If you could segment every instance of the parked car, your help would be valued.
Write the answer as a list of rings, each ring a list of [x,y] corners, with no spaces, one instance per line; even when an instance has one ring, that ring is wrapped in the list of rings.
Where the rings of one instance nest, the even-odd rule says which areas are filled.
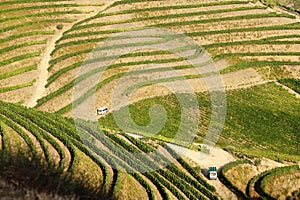
[[[108,107],[101,107],[97,108],[97,114],[99,115],[103,115],[107,113],[108,111]]]
[[[217,171],[216,167],[209,167],[208,171],[208,175],[210,180],[216,180],[217,178]]]

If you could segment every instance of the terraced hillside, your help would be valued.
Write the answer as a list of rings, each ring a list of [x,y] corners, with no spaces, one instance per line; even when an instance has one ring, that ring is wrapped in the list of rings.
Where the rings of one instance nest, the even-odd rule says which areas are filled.
[[[0,113],[1,123],[1,177],[11,180],[19,181],[23,184],[47,188],[62,193],[70,192],[74,194],[99,198],[110,197],[118,199],[161,199],[219,199],[215,192],[215,188],[208,184],[201,175],[169,148],[159,145],[155,147],[127,135],[113,134],[105,131],[100,132],[95,123],[78,120],[75,128],[73,120],[27,108],[14,104],[5,103],[0,101],[1,109]],[[33,170],[35,166],[38,170]]]
[[[297,194],[299,182],[299,165],[288,165],[280,164],[276,163],[267,165],[264,161],[255,165],[250,163],[246,160],[241,160],[229,164],[222,169],[222,180],[234,190],[240,196],[246,199],[256,199],[260,198],[265,199],[295,199],[299,198],[299,191]]]
[[[0,34],[0,58],[1,60],[0,65],[1,69],[0,80],[0,84],[1,100],[25,103],[31,106],[35,106],[30,101],[34,102],[34,98],[43,94],[43,89],[45,84],[44,80],[48,75],[46,70],[52,49],[55,41],[61,37],[61,33],[77,21],[88,16],[93,15],[93,11],[98,11],[103,7],[103,3],[80,3],[77,1],[49,1],[33,0],[27,1],[20,0],[16,1],[0,1]]]
[[[162,28],[172,30],[189,36],[208,51],[212,56],[222,75],[223,81],[226,88],[236,88],[271,80],[282,77],[299,77],[299,23],[294,15],[283,13],[279,13],[259,3],[252,3],[248,1],[209,1],[200,3],[196,1],[178,1],[174,4],[168,1],[121,1],[113,4],[104,11],[92,17],[77,23],[62,36],[57,42],[50,61],[48,81],[46,85],[47,89],[47,95],[40,99],[36,107],[42,110],[63,114],[71,111],[72,90],[78,70],[82,65],[84,60],[94,47],[107,39],[111,33],[121,33],[127,30],[134,30],[144,28]],[[102,96],[96,100],[96,105],[109,105],[112,88],[124,73],[132,70],[139,65],[147,63],[163,64],[165,68],[160,70],[168,71],[167,67],[171,67],[191,80],[190,84],[200,91],[206,90],[200,78],[193,73],[190,64],[180,57],[171,52],[160,51],[156,49],[138,49],[140,51],[128,53],[117,59],[111,64],[99,81],[96,96]],[[149,84],[147,90],[152,92],[145,94],[143,98],[156,95],[160,92],[155,84],[152,88]],[[85,60],[86,68],[100,60]],[[104,70],[99,69],[81,77],[89,77]],[[78,103],[83,102],[90,95],[86,94],[79,98]],[[119,51],[117,46],[110,50]],[[150,74],[144,70],[143,74]]]
[[[225,149],[229,146],[233,146],[236,152],[231,153],[241,153],[253,157],[267,157],[276,160],[280,159],[294,161],[300,160],[299,153],[299,126],[295,122],[299,121],[300,114],[298,109],[299,105],[299,99],[275,83],[269,83],[238,90],[232,90],[227,92],[227,110],[225,123],[217,145]],[[148,113],[150,108],[157,104],[162,105],[166,110],[168,118],[165,123],[163,128],[156,134],[150,135],[132,126],[122,127],[123,131],[136,133],[183,145],[186,145],[185,141],[192,137],[187,134],[178,134],[182,121],[180,116],[182,115],[179,101],[175,95],[169,95],[167,96],[151,98],[137,102],[121,109],[100,119],[99,122],[104,128],[114,130],[120,130],[116,121],[114,115],[125,116],[127,107],[134,121],[142,127],[152,123]],[[201,119],[197,133],[194,142],[203,143],[211,127],[211,95],[199,93],[197,97],[200,107]]]
[[[300,113],[299,107],[300,75],[300,16],[281,7],[273,7],[273,1],[225,0],[178,0],[174,1],[160,0],[122,0],[118,1],[76,0],[2,0],[0,4],[0,186],[2,181],[41,192],[63,195],[71,194],[84,199],[215,199],[236,197],[219,181],[207,181],[202,174],[206,170],[179,156],[163,142],[170,142],[201,151],[195,153],[209,152],[214,145],[231,153],[230,158],[260,159],[265,157],[278,161],[274,166],[260,168],[245,161],[225,167],[221,179],[225,185],[236,193],[238,197],[251,198],[299,198],[299,174],[294,164],[300,161],[299,149],[300,143],[299,129]],[[99,106],[108,106],[110,113],[101,117],[95,112]],[[208,158],[204,166],[216,165],[215,159]],[[134,133],[145,138],[139,140],[127,134]],[[120,127],[115,116],[126,126]],[[275,182],[285,183],[281,189]],[[197,157],[198,164],[204,161]]]

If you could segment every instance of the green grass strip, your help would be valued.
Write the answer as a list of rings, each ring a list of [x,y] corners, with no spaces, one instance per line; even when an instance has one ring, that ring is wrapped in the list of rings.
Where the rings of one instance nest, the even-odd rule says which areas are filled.
[[[262,44],[273,44],[277,45],[294,44],[300,44],[300,41],[284,41],[270,40],[266,40],[263,39],[259,40],[254,40],[236,41],[232,42],[216,43],[204,45],[202,46],[207,49],[208,48],[221,47],[228,46],[241,45],[245,45]]]
[[[33,53],[24,54],[19,56],[18,56],[8,59],[0,61],[0,67],[5,65],[10,64],[14,62],[15,62],[29,58],[36,57],[36,56],[40,56],[41,53],[39,52],[35,52]]]
[[[6,42],[17,39],[24,37],[39,35],[52,35],[56,32],[54,31],[35,31],[31,32],[25,32],[20,34],[12,35],[11,35],[5,38],[1,39],[0,40],[0,44]]]
[[[70,23],[76,21],[73,19],[50,19],[46,20],[42,20],[36,21],[26,22],[16,25],[9,26],[4,28],[0,29],[0,33],[2,33],[13,30],[24,27],[38,24],[45,23],[53,23],[57,22],[66,23]]]
[[[56,4],[40,5],[24,6],[20,7],[12,8],[1,10],[0,9],[0,14],[12,12],[19,11],[38,10],[42,9],[57,8],[61,8],[72,7],[76,7],[80,6],[78,4],[70,3],[68,4]]]
[[[41,44],[45,44],[47,43],[47,39],[44,40],[38,41],[25,42],[25,43],[10,46],[0,49],[0,54],[10,52],[8,51],[16,50],[16,49],[28,46],[36,45]]]
[[[226,9],[220,10],[207,11],[193,12],[183,13],[173,14],[161,15],[157,16],[137,17],[129,19],[116,21],[104,22],[94,23],[78,26],[75,27],[71,29],[73,30],[84,29],[89,28],[103,26],[116,24],[127,23],[137,22],[142,21],[155,20],[175,18],[185,17],[194,16],[211,14],[215,13],[219,13],[236,11],[249,10],[253,9],[264,8],[265,7],[243,7],[241,8]],[[238,18],[240,18],[244,16],[245,15],[241,16],[234,16],[234,18],[240,17]],[[202,21],[213,20],[211,19],[206,19],[204,20],[200,20]],[[294,17],[291,15],[286,15],[286,14],[283,16],[290,16]],[[227,20],[225,17],[224,20]],[[257,15],[259,14],[254,14]]]
[[[253,67],[257,67],[272,66],[292,65],[300,65],[300,62],[294,61],[296,62],[288,61],[243,61],[245,62],[241,62],[235,65],[233,65],[227,68],[220,71],[221,74],[223,74],[235,71],[242,69]]]
[[[84,61],[78,62],[75,63],[59,70],[53,74],[47,79],[47,83],[45,87],[47,87],[52,83],[58,78],[65,73],[71,70],[79,67],[83,65],[90,64],[94,62],[98,62],[102,60],[108,60],[116,57],[114,56],[109,56],[99,59],[98,58]],[[142,52],[132,53],[126,54],[119,57],[117,58],[127,58],[139,56],[159,55],[163,55],[170,54],[170,52],[161,50],[161,51]],[[47,69],[50,70],[51,70],[51,66]]]
[[[24,3],[30,3],[45,2],[57,2],[60,0],[13,0],[11,1],[6,1],[0,2],[0,6],[3,5],[10,5]]]
[[[18,133],[21,138],[23,138],[26,143],[30,149],[33,156],[36,156],[37,152],[37,151],[34,144],[33,143],[31,139],[28,135],[28,134],[25,133],[23,129],[18,126],[14,121],[8,118],[1,115],[0,114],[0,118],[1,122],[3,122],[8,126],[13,129],[16,133]]]
[[[229,53],[219,54],[213,57],[213,60],[217,60],[222,59],[227,57],[244,56],[300,56],[300,52],[239,52],[237,53]]]
[[[12,86],[1,88],[0,89],[0,93],[2,93],[10,91],[19,89],[31,86],[37,81],[35,79],[29,82],[18,85]]]
[[[176,26],[189,25],[205,23],[217,22],[226,21],[236,20],[251,19],[267,18],[276,17],[283,17],[288,18],[295,19],[295,16],[287,14],[268,13],[264,13],[262,14],[252,14],[240,16],[236,16],[220,18],[205,19],[199,20],[195,20],[178,22],[174,22],[157,24],[146,26],[149,27],[165,27]]]
[[[299,94],[300,94],[300,79],[288,78],[284,78],[286,79],[282,79],[278,80],[278,82],[290,88]]]
[[[223,184],[227,186],[229,188],[237,195],[243,199],[247,199],[247,198],[246,194],[234,185],[234,183],[232,183],[230,179],[228,179],[226,175],[227,171],[233,168],[234,167],[239,165],[248,163],[248,160],[239,160],[232,162],[228,164],[223,167],[219,176],[219,178]]]
[[[300,34],[294,34],[290,35],[282,35],[276,36],[265,38],[265,40],[276,40],[280,39],[295,38],[300,38]]]
[[[0,80],[10,77],[20,74],[30,71],[35,70],[37,69],[37,65],[32,65],[30,66],[29,66],[22,68],[12,71],[6,73],[0,74]]]
[[[81,14],[82,12],[83,11],[71,10],[69,11],[60,11],[46,12],[30,14],[17,16],[12,17],[8,18],[1,19],[0,22],[0,23],[7,22],[14,20],[18,20],[22,19],[38,17],[47,17],[55,15],[59,15],[72,14]]]
[[[197,4],[181,5],[185,8],[193,8],[193,6],[197,5],[199,7],[204,7],[211,6],[222,5],[239,4],[246,4],[249,2],[245,1],[226,1],[224,2],[213,2],[209,3]],[[110,7],[113,7],[118,5],[129,4],[139,2],[145,2],[142,0],[125,0],[121,1],[118,1],[113,3]],[[152,0],[154,1],[156,0]]]
[[[266,185],[270,179],[274,177],[283,176],[286,174],[291,174],[299,170],[299,166],[297,165],[291,165],[289,166],[279,167],[277,170],[273,171],[272,171],[268,174],[267,174],[260,179],[262,180],[258,180],[257,184],[256,182],[257,186],[258,184],[257,191],[261,196],[262,197],[269,200],[275,200],[278,198],[275,198],[265,190]]]
[[[100,17],[116,15],[121,14],[137,13],[151,11],[155,11],[172,10],[177,9],[196,8],[200,8],[212,6],[225,5],[244,4],[248,4],[248,2],[244,1],[233,1],[235,2],[229,1],[224,1],[220,2],[207,3],[199,4],[192,4],[184,5],[164,6],[156,7],[140,8],[136,9],[124,10],[114,12],[100,13],[93,17],[92,19],[95,19]],[[252,9],[259,8],[267,8],[264,6],[256,6],[252,7],[246,7],[249,9],[254,8]],[[211,12],[209,11],[202,11],[205,12],[207,14],[214,13],[215,11],[216,10],[211,10]],[[231,8],[234,9],[240,9],[238,8]],[[89,21],[91,20],[90,18]]]
[[[3,125],[4,127],[4,123],[2,119],[0,122],[0,131],[1,141],[1,145],[0,156],[3,157],[8,155],[9,153],[10,142],[7,136],[6,130],[5,132]],[[1,118],[1,114],[0,116]]]
[[[253,27],[245,28],[227,29],[222,30],[206,31],[200,31],[198,32],[184,33],[188,36],[200,36],[207,35],[222,34],[227,33],[242,32],[259,31],[278,30],[289,30],[300,29],[300,23],[291,23],[293,24],[277,25],[271,26]]]

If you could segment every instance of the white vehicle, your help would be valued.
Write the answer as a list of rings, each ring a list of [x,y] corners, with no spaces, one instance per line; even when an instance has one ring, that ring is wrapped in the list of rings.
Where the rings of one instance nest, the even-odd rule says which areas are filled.
[[[108,111],[108,107],[99,107],[101,108],[97,108],[97,114],[99,115],[103,115],[107,113]]]
[[[216,180],[217,178],[217,171],[216,167],[209,167],[208,171],[209,179],[212,180]]]

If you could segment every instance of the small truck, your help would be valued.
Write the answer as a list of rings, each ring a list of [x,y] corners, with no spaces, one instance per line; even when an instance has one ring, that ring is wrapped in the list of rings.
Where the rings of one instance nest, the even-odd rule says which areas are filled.
[[[97,108],[97,114],[99,115],[103,115],[107,113],[108,111],[108,107],[101,107]]]
[[[216,180],[217,178],[217,171],[216,167],[209,167],[208,170],[208,175],[210,180]]]

